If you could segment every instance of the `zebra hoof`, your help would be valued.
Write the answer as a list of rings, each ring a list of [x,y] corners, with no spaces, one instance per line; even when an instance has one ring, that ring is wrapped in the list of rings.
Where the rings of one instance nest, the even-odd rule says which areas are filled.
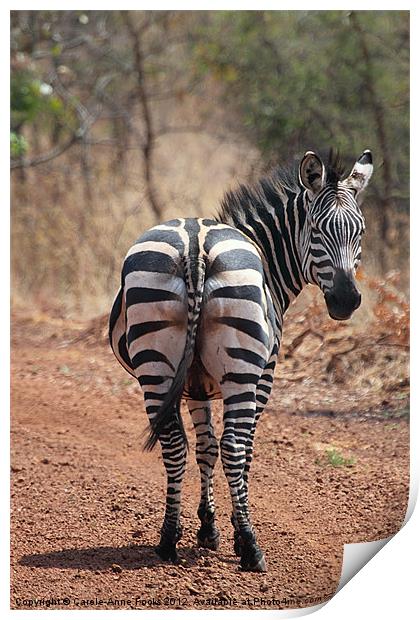
[[[258,547],[250,552],[246,553],[242,555],[240,564],[243,571],[252,572],[267,572],[267,567],[265,557],[262,551]]]
[[[212,550],[217,550],[219,547],[220,541],[220,537],[218,533],[217,534],[217,535],[213,537],[209,537],[201,538],[199,534],[197,534],[197,545],[200,547],[206,548]]]
[[[203,523],[197,532],[197,542],[198,546],[206,548],[213,550],[217,550],[219,547],[220,539],[220,535],[219,531],[212,521],[212,523]]]
[[[155,551],[160,558],[165,561],[171,561],[174,563],[178,563],[178,557],[175,544],[159,544],[155,549]]]

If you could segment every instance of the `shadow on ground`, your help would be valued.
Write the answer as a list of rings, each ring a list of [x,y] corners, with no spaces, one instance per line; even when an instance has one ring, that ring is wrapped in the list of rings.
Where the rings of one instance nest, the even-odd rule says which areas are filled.
[[[146,566],[167,566],[171,562],[165,562],[158,557],[152,545],[132,545],[121,547],[99,547],[76,549],[67,549],[45,553],[25,555],[19,561],[19,565],[40,568],[85,569],[93,571],[110,569],[116,565],[126,570],[134,570]],[[186,566],[194,566],[200,558],[207,556],[207,551],[195,548],[179,548],[179,560]]]

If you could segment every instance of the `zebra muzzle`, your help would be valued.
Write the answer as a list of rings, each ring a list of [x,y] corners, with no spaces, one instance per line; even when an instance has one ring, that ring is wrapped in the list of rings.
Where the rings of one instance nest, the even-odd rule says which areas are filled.
[[[325,292],[324,296],[330,317],[336,320],[346,320],[350,318],[353,313],[361,304],[361,295],[356,286],[355,280],[352,272],[347,272],[342,269],[338,269],[334,276],[332,288]]]

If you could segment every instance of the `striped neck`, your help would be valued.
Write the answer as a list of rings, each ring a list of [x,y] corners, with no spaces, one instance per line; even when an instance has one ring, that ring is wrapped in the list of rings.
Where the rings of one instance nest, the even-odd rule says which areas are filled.
[[[241,231],[256,244],[262,256],[266,280],[271,293],[278,317],[280,321],[291,302],[301,291],[306,283],[302,271],[301,248],[301,234],[304,228],[306,214],[303,203],[303,190],[298,186],[286,187],[275,176],[261,181],[253,187],[240,186],[238,190],[229,193],[224,197],[217,219]]]

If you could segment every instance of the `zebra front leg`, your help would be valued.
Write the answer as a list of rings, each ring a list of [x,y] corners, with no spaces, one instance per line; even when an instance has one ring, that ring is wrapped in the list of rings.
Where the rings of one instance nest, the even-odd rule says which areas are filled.
[[[201,525],[197,533],[197,542],[199,546],[215,550],[219,547],[219,541],[220,535],[215,523],[215,509],[213,491],[213,480],[214,468],[218,455],[218,443],[214,433],[211,417],[211,411],[210,402],[189,400],[188,405],[196,433],[196,459],[200,470],[201,484],[201,495],[198,513]]]
[[[247,487],[244,477],[246,458],[246,447],[249,441],[250,432],[254,423],[256,410],[255,403],[255,393],[247,392],[242,397],[235,395],[224,399],[225,412],[224,417],[224,431],[220,442],[223,467],[230,489],[233,510],[232,519],[236,534],[236,543],[235,548],[241,556],[241,567],[245,570],[263,572],[267,569],[264,555],[257,543],[254,529],[252,525],[249,513]],[[231,407],[232,405],[241,402],[241,408]]]

